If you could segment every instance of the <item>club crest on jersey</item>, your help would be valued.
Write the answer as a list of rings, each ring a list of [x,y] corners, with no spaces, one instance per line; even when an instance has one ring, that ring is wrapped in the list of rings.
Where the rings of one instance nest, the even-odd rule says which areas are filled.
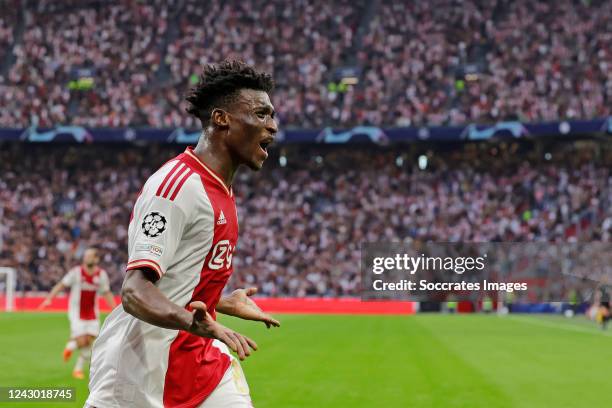
[[[221,211],[219,217],[217,221],[217,225],[223,225],[227,224],[227,221],[222,210]]]
[[[145,216],[141,225],[143,232],[147,237],[151,238],[155,238],[159,236],[166,230],[167,222],[165,217],[161,213],[157,212],[150,212]]]

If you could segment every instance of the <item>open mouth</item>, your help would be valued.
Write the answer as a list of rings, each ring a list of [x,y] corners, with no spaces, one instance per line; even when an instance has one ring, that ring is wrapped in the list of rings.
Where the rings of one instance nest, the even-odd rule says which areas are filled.
[[[274,142],[274,138],[272,137],[266,137],[260,141],[259,146],[261,149],[266,155],[267,157],[268,151],[268,147]]]
[[[267,147],[272,143],[267,141],[266,142],[262,142],[259,144],[262,150],[266,152],[267,152]]]

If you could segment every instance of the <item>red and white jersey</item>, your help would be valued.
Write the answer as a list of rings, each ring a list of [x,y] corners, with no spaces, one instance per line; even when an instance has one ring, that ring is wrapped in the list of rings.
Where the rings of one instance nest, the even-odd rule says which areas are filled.
[[[105,293],[110,290],[108,274],[102,268],[96,268],[93,274],[88,274],[82,266],[75,266],[67,272],[61,281],[63,285],[70,288],[69,303],[69,317],[72,322],[77,319],[84,320],[97,320],[99,316],[99,311],[97,301],[97,294]]]
[[[204,301],[210,314],[215,317],[215,307],[232,272],[232,256],[238,237],[238,222],[234,196],[230,188],[188,148],[185,152],[165,164],[147,180],[135,205],[129,227],[129,259],[127,269],[149,269],[160,277],[155,284],[166,297],[178,305],[186,308],[191,301]],[[119,306],[108,317],[94,346],[91,367],[88,405],[107,407],[196,407],[215,389],[230,364],[229,356],[221,352],[212,339],[205,339],[186,332],[161,328],[144,322],[128,314]]]

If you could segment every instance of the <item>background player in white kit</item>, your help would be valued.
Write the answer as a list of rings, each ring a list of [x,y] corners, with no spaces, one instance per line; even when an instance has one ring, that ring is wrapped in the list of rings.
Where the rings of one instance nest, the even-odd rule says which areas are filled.
[[[242,360],[258,348],[254,341],[216,322],[216,312],[265,323],[269,328],[280,323],[262,311],[250,297],[256,288],[240,289],[222,298],[222,292],[233,270],[232,260],[238,237],[238,222],[232,182],[238,167],[244,164],[254,170],[260,169],[268,156],[267,149],[278,130],[268,92],[273,88],[272,78],[243,63],[232,61],[206,67],[197,85],[188,96],[189,112],[200,119],[204,129],[195,150],[190,148],[164,165],[147,180],[135,204],[128,231],[129,260],[122,290],[122,304],[109,315],[94,345],[90,376],[90,393],[86,406],[99,408],[154,407],[197,408],[252,407],[248,386],[238,362],[229,352],[228,347]]]
[[[99,258],[97,250],[93,248],[87,248],[84,253],[82,264],[69,270],[62,280],[56,284],[46,298],[39,307],[41,309],[50,305],[53,298],[60,292],[66,288],[70,289],[69,305],[70,338],[63,352],[64,361],[68,362],[74,350],[78,348],[80,352],[73,371],[73,378],[84,379],[83,369],[84,365],[89,359],[91,355],[91,345],[98,334],[100,326],[97,299],[98,294],[102,295],[107,303],[112,309],[116,306],[109,285],[109,279],[105,270],[99,268]]]

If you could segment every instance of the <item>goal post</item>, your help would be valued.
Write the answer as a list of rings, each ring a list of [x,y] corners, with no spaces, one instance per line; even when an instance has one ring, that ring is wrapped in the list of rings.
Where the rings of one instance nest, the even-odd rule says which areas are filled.
[[[4,293],[5,299],[5,311],[10,312],[14,310],[14,299],[16,283],[16,272],[14,268],[4,267],[0,267],[0,287]],[[3,275],[5,277],[4,284],[1,279]]]

